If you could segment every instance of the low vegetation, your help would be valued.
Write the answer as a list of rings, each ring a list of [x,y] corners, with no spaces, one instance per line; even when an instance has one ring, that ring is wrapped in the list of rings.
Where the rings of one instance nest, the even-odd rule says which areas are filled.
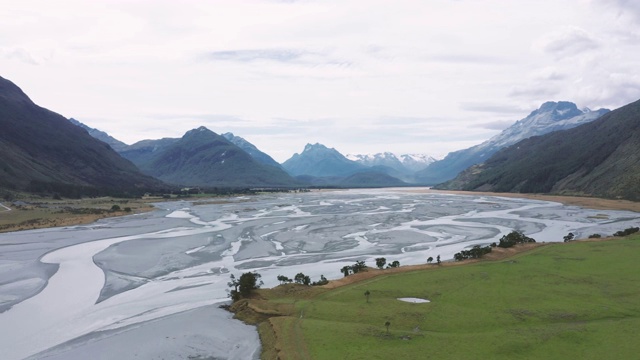
[[[595,359],[608,358],[634,358],[640,350],[640,345],[628,338],[640,327],[640,293],[636,286],[640,279],[636,256],[640,248],[640,236],[632,235],[623,239],[591,242],[575,241],[538,246],[527,252],[497,261],[482,261],[463,266],[426,266],[426,270],[404,272],[370,270],[380,275],[335,288],[332,284],[316,287],[288,283],[272,289],[256,289],[255,300],[236,305],[255,316],[257,308],[263,316],[253,319],[258,322],[264,347],[263,358],[298,359],[302,358],[317,359],[424,358],[426,353],[431,358],[453,359],[474,358],[508,359],[569,358]],[[431,303],[417,304],[398,301],[402,296],[429,299]],[[506,248],[497,252],[508,252],[514,249]]]

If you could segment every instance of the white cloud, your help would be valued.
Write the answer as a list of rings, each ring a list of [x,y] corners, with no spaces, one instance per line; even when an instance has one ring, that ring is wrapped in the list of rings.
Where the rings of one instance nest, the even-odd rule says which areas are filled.
[[[54,3],[42,0],[7,1],[0,9],[0,75],[17,83],[37,104],[87,123],[129,143],[146,138],[176,137],[201,124],[217,132],[231,131],[249,140],[279,160],[284,160],[310,142],[321,142],[345,152],[425,152],[438,155],[484,141],[506,124],[519,120],[547,100],[569,100],[582,106],[615,108],[640,98],[638,73],[640,46],[639,6],[633,1],[571,0],[546,4],[538,1],[487,0],[482,2],[438,0],[425,2],[401,0],[392,3],[380,0],[266,1],[221,0],[206,2],[79,0],[64,0]]]

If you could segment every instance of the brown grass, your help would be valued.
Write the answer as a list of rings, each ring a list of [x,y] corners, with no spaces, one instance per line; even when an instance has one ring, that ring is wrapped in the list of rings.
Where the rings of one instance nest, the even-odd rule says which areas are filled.
[[[8,232],[44,228],[69,226],[92,223],[103,218],[127,215],[145,212],[153,210],[152,200],[132,199],[122,199],[107,197],[99,198],[55,200],[32,197],[25,197],[20,199],[28,205],[16,205],[12,202],[2,202],[13,210],[0,212],[0,232]],[[121,211],[109,211],[114,204],[120,206]],[[127,207],[131,208],[130,212],[123,211]]]

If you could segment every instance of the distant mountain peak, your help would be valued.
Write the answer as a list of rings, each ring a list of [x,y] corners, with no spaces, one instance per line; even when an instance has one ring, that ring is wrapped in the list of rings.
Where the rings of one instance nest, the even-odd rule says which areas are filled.
[[[201,133],[211,133],[215,134],[216,133],[203,126],[199,126],[201,127],[195,128],[186,132],[183,137],[195,135]]]
[[[315,144],[308,143],[305,147],[303,151],[304,152],[312,151],[317,150],[333,150],[335,149],[330,149],[324,145],[319,143],[315,143]]]

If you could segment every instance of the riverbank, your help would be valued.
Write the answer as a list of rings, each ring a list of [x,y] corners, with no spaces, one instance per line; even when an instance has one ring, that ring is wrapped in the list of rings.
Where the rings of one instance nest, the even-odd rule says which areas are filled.
[[[152,203],[163,199],[156,198],[152,199],[127,199],[107,197],[78,199],[49,199],[25,196],[19,200],[8,202],[3,202],[3,210],[0,214],[0,232],[12,232],[17,231],[88,224],[104,218],[143,213],[154,210]]]
[[[262,359],[327,358],[332,354],[357,349],[359,358],[366,358],[375,354],[382,358],[394,355],[401,358],[414,358],[420,354],[439,354],[438,358],[462,358],[476,355],[480,358],[511,358],[517,354],[526,358],[546,357],[559,351],[576,355],[585,343],[598,344],[609,331],[622,325],[629,326],[629,312],[637,312],[637,307],[630,307],[627,292],[618,297],[617,289],[624,290],[633,272],[627,265],[635,261],[626,248],[638,245],[636,237],[632,239],[611,238],[576,242],[564,244],[527,244],[508,249],[497,249],[481,260],[418,265],[383,270],[373,269],[333,281],[324,286],[314,287],[292,284],[256,291],[254,297],[236,302],[231,308],[239,319],[258,325],[263,348]],[[427,305],[406,305],[393,300],[403,296],[420,296],[432,301]],[[466,345],[450,353],[441,351],[454,343]],[[619,262],[615,271],[601,265],[613,259]],[[594,298],[608,306],[603,308],[592,307]],[[615,309],[625,312],[620,319],[608,309]],[[385,320],[390,322],[392,331],[384,331]],[[601,286],[607,286],[606,293],[600,293]],[[624,351],[631,353],[635,351],[627,346]],[[618,343],[610,347],[621,351]],[[364,291],[372,297],[364,300]],[[537,347],[525,346],[535,341]],[[602,324],[601,318],[607,318],[607,324]],[[499,345],[491,340],[500,338]],[[475,333],[473,340],[467,333]]]

